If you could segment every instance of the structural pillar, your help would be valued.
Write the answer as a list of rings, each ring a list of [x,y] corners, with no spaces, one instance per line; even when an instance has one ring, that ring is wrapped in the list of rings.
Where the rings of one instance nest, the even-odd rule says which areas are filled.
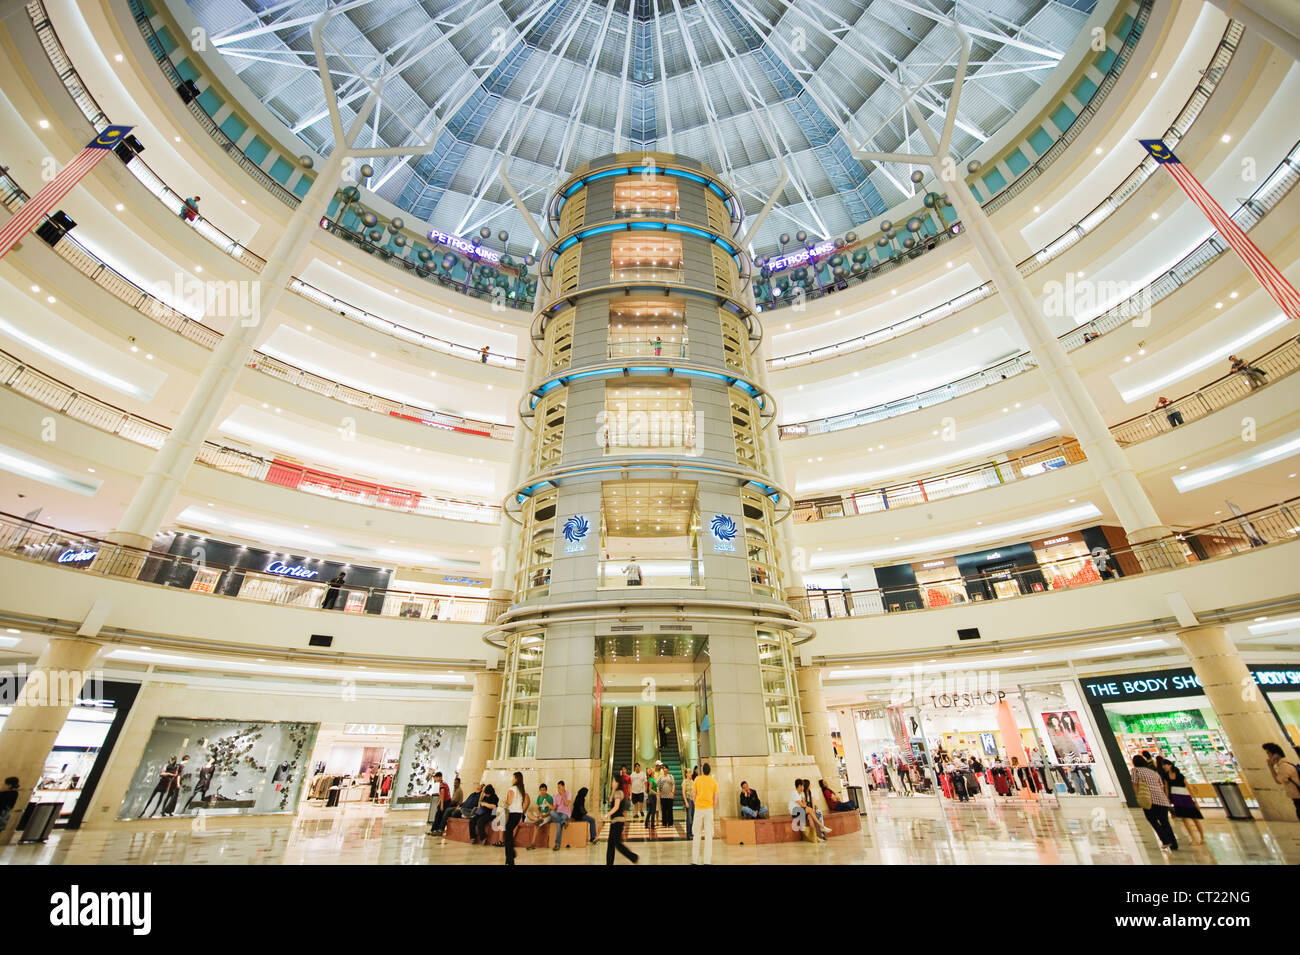
[[[1275,782],[1267,765],[1262,745],[1268,742],[1278,743],[1289,751],[1290,744],[1286,733],[1279,725],[1232,640],[1221,626],[1200,626],[1178,632],[1178,636],[1228,739],[1245,781],[1255,795],[1261,815],[1265,820],[1295,822],[1295,807],[1280,785]]]
[[[1296,60],[1300,60],[1300,5],[1293,0],[1207,0],[1212,4],[1239,21]]]
[[[43,774],[45,763],[90,672],[89,668],[102,647],[98,642],[80,637],[51,637],[27,678],[0,733],[0,779],[15,776],[19,779],[18,799],[7,825],[0,833],[0,846],[10,842],[35,785]]]
[[[948,182],[949,191],[961,221],[1006,306],[1049,384],[1049,388],[1080,444],[1131,544],[1138,545],[1171,535],[1169,528],[1163,525],[1148,496],[1056,335],[1048,326],[1026,282],[963,177],[957,175]],[[937,176],[943,177],[943,162],[936,161],[933,167]]]
[[[483,778],[488,760],[492,758],[495,746],[502,680],[502,674],[498,671],[482,671],[475,673],[467,727],[465,748],[460,770],[461,782],[467,787],[475,786]]]
[[[806,752],[815,759],[820,777],[824,779],[838,791],[840,787],[839,782],[838,764],[834,754],[832,739],[831,717],[826,704],[822,683],[824,667],[799,667],[796,672],[799,696],[803,720]]]
[[[378,98],[373,92],[365,100],[343,142],[337,143],[281,234],[260,273],[252,281],[252,295],[245,300],[252,302],[252,315],[232,317],[231,323],[210,357],[177,420],[150,464],[116,529],[107,535],[111,542],[133,548],[149,550],[217,418],[284,292],[297,264],[309,244],[338,187],[345,164],[351,157],[351,146]],[[133,577],[145,555],[139,554],[134,568],[127,555],[104,548],[92,566],[104,573]]]

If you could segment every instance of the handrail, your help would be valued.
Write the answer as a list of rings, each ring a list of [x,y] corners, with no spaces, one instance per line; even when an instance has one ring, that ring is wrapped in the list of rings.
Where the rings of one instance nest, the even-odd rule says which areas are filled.
[[[829,359],[878,345],[929,325],[996,293],[990,280],[949,301],[910,318],[851,339],[768,360],[770,369],[787,368]],[[1130,199],[1155,171],[1157,164],[1147,156],[1112,192],[1076,223],[1038,252],[1017,264],[1022,276],[1031,274],[1058,257],[1095,229]],[[1236,49],[1244,30],[1240,22],[1231,19],[1202,78],[1162,138],[1172,147],[1184,137],[1214,92]],[[1025,172],[1012,186],[983,206],[988,211],[1022,181]],[[908,257],[904,252],[888,261],[899,262]],[[763,310],[771,311],[770,303]]]
[[[969,576],[958,576],[900,586],[857,590],[815,589],[811,594],[788,601],[808,620],[938,609],[984,600],[1001,600],[1105,583],[1114,579],[1182,568],[1204,560],[1234,555],[1272,544],[1300,540],[1300,498],[1294,498],[1221,521],[1208,523],[1148,543],[1110,550],[1098,549],[1089,554]],[[999,594],[994,587],[1007,582],[1015,582],[1017,594]]]
[[[191,586],[189,592],[332,612],[321,607],[330,584],[327,580],[301,579],[179,555],[116,544],[97,537],[79,534],[10,514],[0,512],[0,553],[40,563],[50,563],[82,573],[122,577],[153,586],[174,587],[173,578],[193,578],[198,587]],[[498,600],[439,591],[419,591],[343,584],[334,606],[341,611],[348,606],[350,594],[365,594],[364,603],[354,613],[410,619],[479,624],[492,621],[503,608]],[[189,572],[218,571],[217,578],[201,577]],[[237,594],[221,592],[239,586]],[[275,553],[292,552],[292,548],[281,548]]]
[[[268,459],[244,450],[204,441],[196,458],[198,463],[242,477],[366,505],[453,520],[495,524],[500,522],[499,506],[438,497],[430,497],[421,492],[341,476],[276,459]],[[170,431],[165,425],[126,411],[82,393],[71,386],[28,365],[7,352],[0,350],[0,386],[92,427],[155,450],[161,447]]]
[[[101,130],[110,124],[109,119],[82,82],[48,18],[42,0],[29,0],[26,6],[35,31],[52,66],[58,74],[66,90],[94,129]],[[364,310],[329,296],[332,302],[343,307],[338,313],[401,339],[436,349],[459,358],[476,361],[481,360],[481,349],[462,345],[371,315]],[[265,259],[248,249],[199,214],[187,223],[198,234],[232,258],[256,272],[265,268]],[[179,218],[186,200],[169,187],[161,177],[137,154],[126,165],[127,170],[151,193]],[[205,127],[215,131],[227,152],[237,154],[245,168],[257,169],[259,174],[294,199],[289,205],[296,207],[299,200],[281,187],[243,154],[197,103],[192,101],[189,105],[191,113],[206,119]],[[522,368],[522,361],[512,356],[489,352],[489,363],[512,369]],[[306,288],[311,286],[294,277],[290,283],[290,290],[296,292],[294,282]],[[355,315],[365,315],[367,320],[355,319]],[[175,74],[175,83],[180,84],[179,74]]]
[[[507,441],[513,439],[513,426],[464,417],[372,394],[313,373],[255,350],[247,363],[250,368],[317,394],[380,413],[414,420],[432,426]],[[223,336],[220,332],[166,304],[101,260],[70,235],[64,235],[53,247],[53,251],[93,282],[130,307],[171,331],[210,350],[215,349]],[[5,168],[0,167],[0,184],[6,187],[0,202],[7,210],[14,211],[30,199]],[[291,282],[290,290],[310,299],[311,293],[324,294],[310,286],[293,287],[296,279]]]
[[[1086,459],[1076,441],[1071,438],[1045,449],[1037,449],[1018,458],[978,465],[879,488],[863,488],[825,493],[795,501],[794,520],[800,522],[840,518],[923,504],[1054,471]],[[1122,421],[1109,429],[1122,447],[1151,439],[1238,401],[1264,386],[1252,385],[1249,376],[1241,372],[1231,372],[1159,408]],[[1300,341],[1289,340],[1247,363],[1264,372],[1268,383],[1274,383],[1300,369]]]
[[[1153,0],[1142,0],[1142,5],[1135,16],[1123,43],[1111,65],[1089,99],[1059,138],[1036,160],[1002,190],[980,205],[990,214],[1021,193],[1064,153],[1067,147],[1079,137],[1101,107],[1121,75],[1144,32],[1154,5]],[[945,238],[956,234],[956,230],[944,230],[930,237],[917,236],[919,242],[926,243],[911,250],[899,250],[888,259],[876,262],[867,269],[842,276],[843,286],[833,279],[830,283],[804,289],[804,300],[819,298],[853,284],[861,284],[934,249],[936,243],[928,240]],[[787,306],[792,299],[783,298],[762,304],[763,310],[771,310]],[[869,236],[856,247],[869,247]],[[836,251],[846,254],[850,251],[848,247]]]
[[[865,409],[780,426],[780,436],[785,439],[835,431],[905,414],[959,397],[1036,367],[1032,352],[1027,350],[1011,358],[972,374],[924,392]],[[1067,351],[1072,351],[1133,320],[1176,291],[1224,254],[1230,248],[1215,233],[1142,289],[1092,320],[1057,337]],[[1232,217],[1246,232],[1258,224],[1289,192],[1300,179],[1300,144],[1299,140],[1257,191],[1232,213]]]

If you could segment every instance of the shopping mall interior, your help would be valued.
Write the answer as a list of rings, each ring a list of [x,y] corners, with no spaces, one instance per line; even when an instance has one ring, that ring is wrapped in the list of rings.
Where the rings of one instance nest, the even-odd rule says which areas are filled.
[[[1300,5],[1288,0],[128,0],[0,0],[0,864],[405,863],[568,865],[603,865],[617,850],[662,864],[1300,864],[1300,200]]]

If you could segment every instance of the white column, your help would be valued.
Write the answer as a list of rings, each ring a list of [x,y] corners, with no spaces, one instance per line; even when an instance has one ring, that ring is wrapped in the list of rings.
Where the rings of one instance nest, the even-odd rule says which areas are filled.
[[[1208,0],[1211,4],[1221,9],[1231,17],[1240,21],[1250,30],[1254,31],[1294,59],[1300,60],[1300,4],[1293,0]]]
[[[264,331],[300,259],[318,228],[318,223],[339,186],[344,165],[351,157],[350,148],[378,99],[374,92],[365,100],[343,142],[337,143],[294,213],[253,283],[253,316],[236,317],[213,352],[174,426],[156,455],[115,530],[108,535],[112,542],[147,549],[164,521],[200,449],[249,358],[259,335]]]
[[[33,789],[43,773],[45,763],[90,672],[89,668],[102,647],[98,642],[80,637],[51,637],[27,678],[0,733],[0,776],[19,778],[18,799],[7,826],[0,833],[0,846],[10,842]]]
[[[1295,807],[1280,785],[1274,782],[1261,747],[1266,742],[1278,743],[1289,752],[1289,740],[1268,705],[1233,642],[1221,626],[1202,626],[1180,631],[1178,636],[1207,697],[1228,739],[1245,781],[1257,799],[1261,816],[1268,821],[1295,822]]]
[[[1115,440],[1081,378],[1046,320],[1019,270],[962,176],[958,175],[945,182],[963,226],[1048,383],[1051,392],[1084,451],[1111,506],[1132,543],[1140,543],[1169,535],[1170,531],[1162,523],[1132,467]],[[937,177],[943,179],[945,163],[938,158],[931,163]]]
[[[460,769],[461,780],[467,789],[476,785],[482,779],[488,760],[492,758],[495,746],[502,680],[502,674],[498,671],[482,671],[475,674],[467,726],[466,743]]]
[[[836,790],[840,790],[838,768],[831,738],[831,721],[822,685],[823,667],[800,667],[797,671],[797,681],[803,720],[806,752],[815,759],[819,775]]]

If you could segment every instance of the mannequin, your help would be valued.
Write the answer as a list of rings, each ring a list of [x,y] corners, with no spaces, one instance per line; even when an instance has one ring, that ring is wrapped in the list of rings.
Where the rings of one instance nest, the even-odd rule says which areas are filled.
[[[188,773],[189,755],[184,755],[181,760],[163,801],[161,815],[165,817],[174,815],[183,782]]]
[[[206,802],[208,792],[215,769],[215,759],[210,757],[208,761],[200,767],[196,783],[183,811],[187,813],[196,799],[202,802]]]
[[[158,797],[158,808],[162,807],[173,780],[178,778],[179,766],[176,755],[170,756],[166,765],[160,774],[154,789],[141,813],[140,818],[144,818],[152,815],[150,808],[153,803],[154,797]]]

